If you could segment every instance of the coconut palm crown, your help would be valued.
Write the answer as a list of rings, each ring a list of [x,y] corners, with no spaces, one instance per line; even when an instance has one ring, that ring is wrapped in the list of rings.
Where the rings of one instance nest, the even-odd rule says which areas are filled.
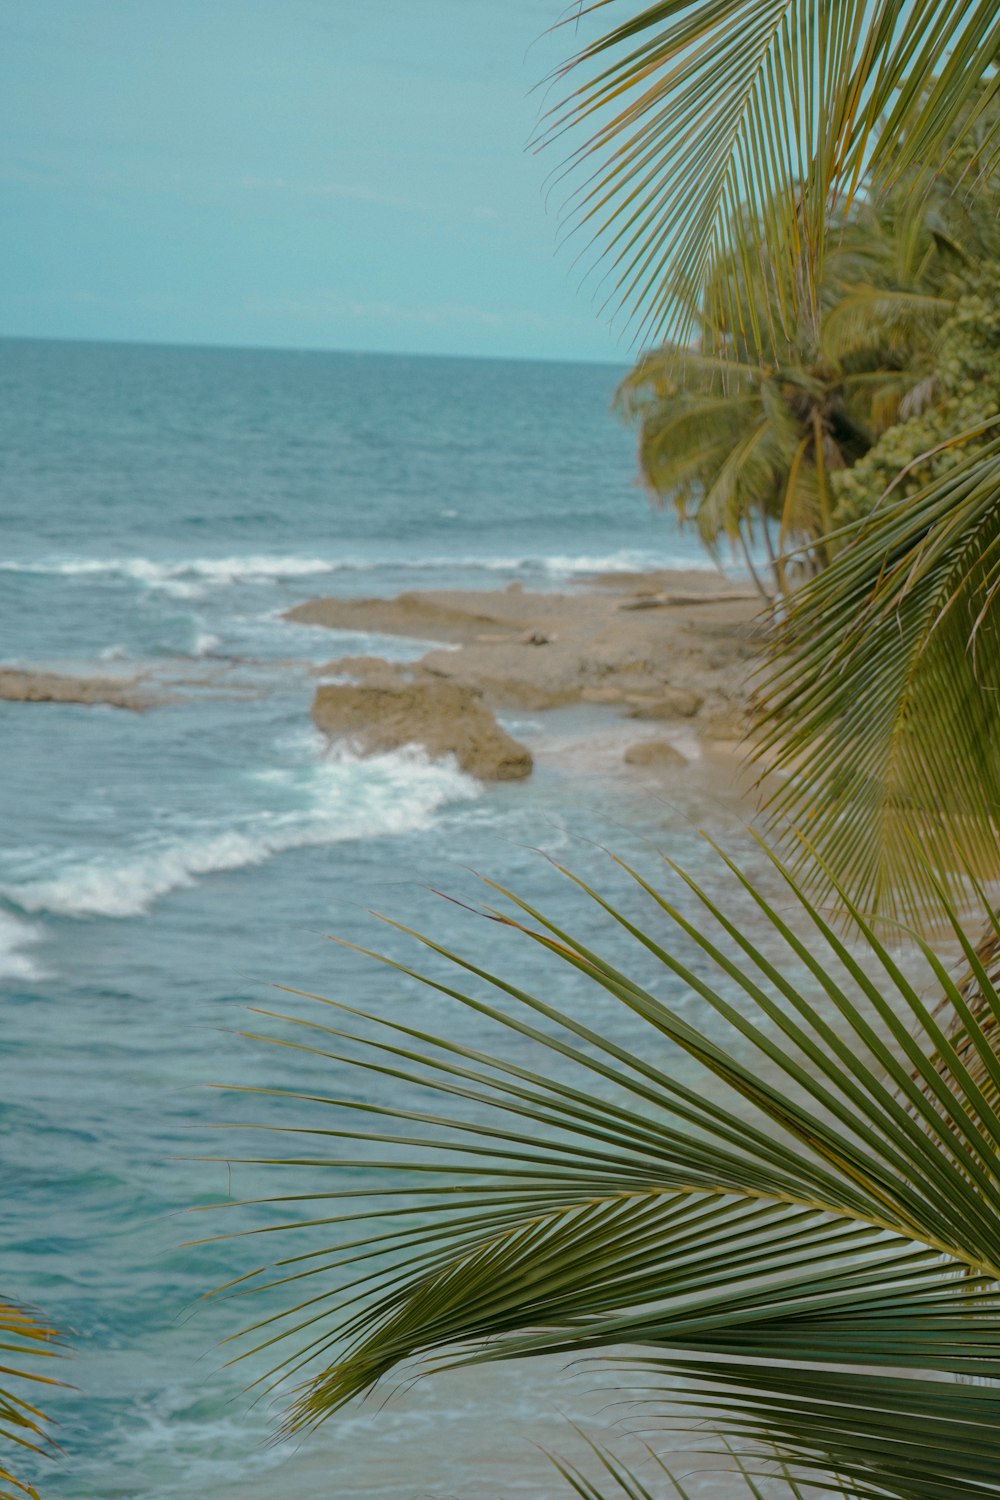
[[[940,339],[949,322],[1000,270],[1000,178],[991,173],[977,181],[974,199],[964,190],[960,162],[934,177],[925,163],[917,163],[883,196],[861,196],[830,228],[832,243],[823,260],[818,339],[810,319],[789,330],[775,328],[770,278],[762,266],[746,271],[732,252],[718,262],[713,279],[732,282],[724,291],[712,284],[695,316],[694,342],[670,342],[644,353],[619,387],[615,402],[623,417],[638,424],[638,468],[649,495],[658,503],[673,502],[682,521],[692,520],[713,553],[723,541],[739,545],[753,573],[747,542],[756,539],[768,550],[779,591],[815,572],[835,555],[830,534],[880,493],[913,453],[904,453],[891,468],[899,444],[882,435],[934,408],[941,433],[971,425],[968,410],[939,409],[948,386],[940,371],[950,358]],[[952,132],[950,144],[959,148],[964,120]],[[978,391],[976,415],[993,398]],[[871,464],[858,464],[874,443],[877,451]],[[740,236],[754,237],[751,226],[741,226]]]

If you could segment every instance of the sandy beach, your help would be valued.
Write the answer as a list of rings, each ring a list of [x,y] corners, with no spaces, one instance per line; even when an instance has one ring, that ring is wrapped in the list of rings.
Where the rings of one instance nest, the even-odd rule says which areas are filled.
[[[707,570],[621,574],[598,574],[572,590],[532,592],[513,582],[504,588],[423,590],[372,598],[318,597],[293,605],[282,618],[295,624],[341,632],[397,636],[429,647],[417,660],[404,663],[373,655],[340,655],[320,663],[289,662],[287,667],[320,679],[312,705],[312,719],[331,741],[345,741],[362,753],[383,753],[416,742],[435,760],[454,755],[462,769],[484,781],[517,780],[532,773],[533,748],[514,738],[503,723],[526,713],[551,720],[553,711],[586,704],[601,710],[598,739],[605,766],[613,759],[655,775],[743,739],[760,604],[757,594]],[[20,702],[98,704],[143,711],[176,701],[190,690],[233,693],[232,671],[259,665],[246,658],[186,663],[183,676],[169,659],[136,675],[111,677],[8,668],[0,670],[0,697]],[[553,742],[549,727],[541,738]]]
[[[486,779],[515,779],[530,772],[530,761],[514,757],[509,736],[491,743],[487,721],[513,711],[546,711],[580,703],[602,706],[633,725],[622,741],[630,762],[650,768],[679,762],[682,744],[733,744],[743,737],[760,598],[710,572],[693,571],[594,576],[589,587],[567,592],[528,592],[515,583],[504,589],[412,591],[390,598],[314,598],[287,611],[287,620],[338,631],[374,632],[437,643],[415,662],[403,665],[374,656],[336,656],[314,670],[324,679],[313,706],[314,722],[332,738],[348,738],[371,752],[409,741],[422,742],[433,756],[453,750],[463,768]]]

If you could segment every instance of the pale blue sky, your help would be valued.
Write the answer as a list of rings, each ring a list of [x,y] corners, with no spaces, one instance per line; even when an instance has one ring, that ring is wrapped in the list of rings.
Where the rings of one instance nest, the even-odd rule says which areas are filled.
[[[563,10],[563,0],[9,0],[0,13],[0,185],[4,272],[0,285],[0,334],[616,360],[629,353],[612,338],[568,252],[555,253],[557,196],[547,211],[542,189],[559,156],[524,152],[541,100],[529,90],[573,44],[569,31],[552,40],[541,35]]]

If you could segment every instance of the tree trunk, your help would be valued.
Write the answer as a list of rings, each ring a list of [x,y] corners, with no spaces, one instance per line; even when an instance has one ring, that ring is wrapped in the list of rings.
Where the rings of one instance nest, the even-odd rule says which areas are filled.
[[[773,603],[773,596],[765,587],[754,566],[742,527],[742,523],[737,524],[737,534],[745,562],[754,584],[761,596],[769,605]]]
[[[783,555],[776,554],[773,543],[768,527],[766,514],[762,510],[761,521],[765,544],[774,581],[776,595],[783,597],[787,594],[784,559]]]
[[[828,565],[831,560],[830,548],[825,539],[831,529],[831,518],[825,458],[823,449],[824,431],[819,412],[814,410],[812,415],[814,462],[816,472],[821,524],[823,529],[823,535],[820,539],[818,546],[823,565]]]

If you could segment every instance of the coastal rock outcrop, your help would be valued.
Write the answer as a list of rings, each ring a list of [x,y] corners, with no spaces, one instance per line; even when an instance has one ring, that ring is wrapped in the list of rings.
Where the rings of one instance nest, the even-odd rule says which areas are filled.
[[[757,649],[756,600],[708,573],[691,573],[604,580],[605,586],[585,592],[532,592],[519,587],[502,590],[440,590],[404,593],[393,599],[317,599],[294,607],[285,618],[339,632],[387,633],[436,644],[404,668],[369,657],[344,657],[326,664],[321,673],[352,677],[367,689],[386,677],[449,683],[483,700],[482,709],[544,711],[584,702],[612,707],[633,719],[688,726],[698,736],[705,724],[712,739],[730,739],[732,712],[741,708],[747,696],[747,659]]]
[[[460,603],[458,591],[411,592],[389,599],[357,599],[319,598],[303,602],[287,611],[284,618],[296,623],[338,629],[359,629],[435,640],[460,641],[467,639],[470,631],[509,626],[509,622],[486,607]]]
[[[312,708],[313,721],[328,737],[348,740],[363,754],[383,753],[413,743],[423,746],[432,758],[453,754],[462,770],[485,781],[521,780],[532,771],[532,754],[501,727],[474,688],[426,675],[410,680],[388,675],[361,683],[321,683],[316,692]]]
[[[155,700],[135,685],[135,680],[95,677],[78,677],[40,671],[0,667],[0,700],[24,702],[66,703],[87,705],[104,704],[140,713],[153,706]]]

